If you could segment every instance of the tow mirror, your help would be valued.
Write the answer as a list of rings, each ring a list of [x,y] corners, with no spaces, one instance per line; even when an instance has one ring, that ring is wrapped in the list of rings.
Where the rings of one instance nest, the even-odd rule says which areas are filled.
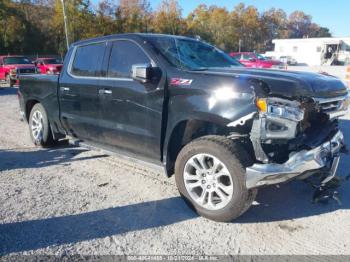
[[[151,80],[151,78],[152,66],[149,64],[134,64],[136,65],[132,65],[131,73],[131,77],[135,80],[145,83]]]

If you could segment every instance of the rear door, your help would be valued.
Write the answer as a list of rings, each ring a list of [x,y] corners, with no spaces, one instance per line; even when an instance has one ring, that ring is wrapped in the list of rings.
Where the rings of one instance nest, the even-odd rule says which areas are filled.
[[[75,47],[72,54],[68,67],[62,75],[60,79],[59,97],[60,99],[60,108],[62,123],[68,132],[74,137],[85,140],[100,142],[100,102],[98,94],[99,86],[99,79],[103,76],[102,67],[104,57],[106,49],[106,42],[99,42]]]
[[[131,73],[132,65],[141,64],[153,64],[154,70],[158,69],[154,63],[140,45],[133,41],[129,40],[117,40],[110,43],[110,52],[107,73],[107,77],[100,82],[100,99],[102,106],[102,117],[101,115],[102,131],[101,136],[105,144],[135,154],[139,156],[143,156],[149,160],[160,160],[160,147],[162,123],[162,115],[164,96],[164,91],[163,87],[158,88],[161,73],[155,80],[148,83],[144,83],[131,79]]]

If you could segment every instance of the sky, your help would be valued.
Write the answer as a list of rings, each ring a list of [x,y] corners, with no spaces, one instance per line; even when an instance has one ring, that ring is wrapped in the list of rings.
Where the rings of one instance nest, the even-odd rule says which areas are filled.
[[[248,5],[254,5],[261,12],[269,9],[273,7],[282,9],[289,14],[296,10],[300,10],[313,17],[313,21],[324,27],[328,27],[333,35],[333,36],[344,37],[350,37],[350,0],[250,0],[246,1],[224,0],[179,0],[180,6],[182,7],[184,17],[188,14],[200,4],[215,5],[228,8],[228,10],[232,10],[240,1]],[[162,0],[150,0],[152,8],[157,8]]]

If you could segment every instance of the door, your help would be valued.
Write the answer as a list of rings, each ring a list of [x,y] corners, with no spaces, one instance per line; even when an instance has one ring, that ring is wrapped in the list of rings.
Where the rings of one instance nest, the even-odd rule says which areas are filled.
[[[100,102],[98,94],[99,86],[99,80],[102,75],[102,65],[106,48],[106,42],[100,42],[76,47],[71,57],[68,68],[63,73],[60,79],[59,99],[60,103],[60,108],[62,123],[71,136],[85,140],[89,140],[99,142],[100,122]]]
[[[103,108],[101,117],[102,125],[102,131],[101,136],[105,144],[115,147],[139,156],[143,156],[149,160],[160,160],[160,147],[162,123],[162,115],[164,96],[164,88],[157,88],[161,77],[160,70],[137,43],[127,40],[117,40],[110,43],[110,52],[107,73],[107,78],[100,81],[100,100]],[[154,77],[158,71],[158,76],[152,81],[148,83],[144,83],[131,79],[131,72],[132,66],[138,64],[152,64]]]

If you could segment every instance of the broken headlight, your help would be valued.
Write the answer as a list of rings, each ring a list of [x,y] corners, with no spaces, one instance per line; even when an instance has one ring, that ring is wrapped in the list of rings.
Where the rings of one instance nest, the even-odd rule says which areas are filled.
[[[340,110],[344,110],[345,111],[349,109],[350,103],[350,93],[349,91],[347,96],[346,99],[343,100],[340,107]]]
[[[268,99],[262,98],[264,99],[261,98],[257,99],[256,104],[260,112],[264,113],[267,115],[275,117],[279,117],[295,121],[300,121],[304,119],[304,110],[300,108],[299,104],[298,102],[290,101],[278,98]]]

